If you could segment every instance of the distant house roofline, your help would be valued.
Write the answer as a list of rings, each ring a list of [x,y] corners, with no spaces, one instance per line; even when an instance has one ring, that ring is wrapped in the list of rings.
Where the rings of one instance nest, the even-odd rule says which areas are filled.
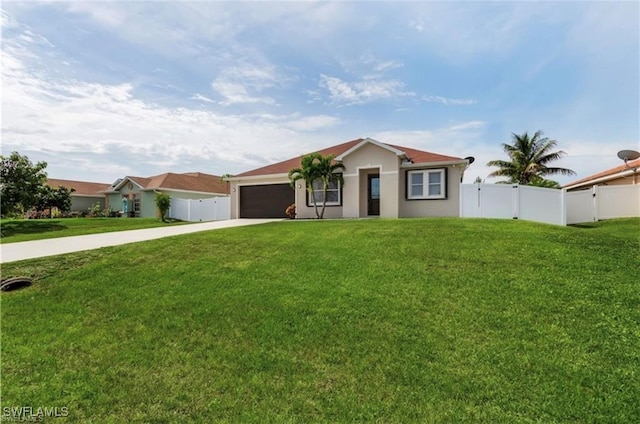
[[[636,159],[636,160],[614,167],[569,183],[562,186],[565,189],[572,189],[596,184],[631,175],[637,172],[640,167],[640,159]]]
[[[136,185],[140,191],[161,190],[169,190],[183,192],[190,192],[204,194],[229,194],[229,190],[227,182],[222,180],[220,176],[198,172],[181,173],[181,174],[169,172],[149,177],[127,176],[117,181],[116,185],[110,187],[104,191],[105,194],[116,193],[126,184],[130,182]]]
[[[102,183],[82,181],[61,179],[47,178],[47,185],[54,188],[62,186],[69,188],[73,188],[75,191],[70,195],[80,197],[99,197],[103,195],[103,191],[109,188],[110,184],[106,183]]]

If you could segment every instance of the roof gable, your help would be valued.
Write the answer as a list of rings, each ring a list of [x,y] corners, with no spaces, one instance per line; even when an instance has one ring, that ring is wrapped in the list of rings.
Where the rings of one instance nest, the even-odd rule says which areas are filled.
[[[148,178],[132,176],[126,176],[119,181],[115,186],[112,186],[110,191],[119,191],[123,186],[129,182],[134,183],[138,188],[143,189],[148,183],[150,179]]]
[[[366,145],[374,145],[385,150],[389,151],[397,156],[402,157],[406,156],[404,152],[398,149],[393,146],[380,142],[371,138],[366,138],[361,141],[357,144],[336,157],[335,159],[338,161],[342,161],[345,157],[358,150]]]
[[[459,161],[463,163],[464,159],[457,157],[442,155],[435,153],[384,143],[370,138],[360,138],[354,140],[320,150],[316,151],[324,156],[332,154],[339,160],[363,146],[368,144],[372,144],[390,151],[401,157],[405,157],[415,163],[452,162]],[[300,166],[303,155],[280,162],[248,171],[234,176],[233,178],[286,174],[293,168]]]

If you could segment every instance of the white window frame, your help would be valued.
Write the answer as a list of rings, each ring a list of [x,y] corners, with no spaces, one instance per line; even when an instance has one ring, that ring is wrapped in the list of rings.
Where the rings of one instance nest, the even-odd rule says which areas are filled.
[[[141,195],[138,193],[137,193],[133,195],[133,210],[135,213],[139,213],[141,210]]]
[[[329,188],[327,191],[327,195],[331,192],[337,192],[338,196],[337,201],[327,201],[324,206],[342,206],[342,183],[338,180],[334,180],[329,183],[331,184],[334,183],[336,184],[336,188]],[[318,188],[314,187],[313,193],[309,193],[307,190],[307,207],[314,207],[313,200],[316,192],[323,194],[322,183],[320,179],[316,179],[318,180],[314,180],[313,184],[317,184],[320,186]],[[322,206],[322,199],[315,202],[318,206]]]
[[[440,168],[436,169],[429,169],[413,170],[407,171],[406,182],[407,185],[406,190],[406,198],[409,200],[442,199],[446,199],[447,195],[447,177],[446,168]],[[440,192],[438,195],[429,195],[429,174],[440,174],[440,184],[439,182]],[[412,186],[412,176],[417,174],[423,174],[422,190],[422,194],[418,195],[413,195]]]

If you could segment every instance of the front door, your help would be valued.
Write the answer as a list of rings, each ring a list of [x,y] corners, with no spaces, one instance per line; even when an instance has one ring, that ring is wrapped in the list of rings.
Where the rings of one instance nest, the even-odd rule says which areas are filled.
[[[379,174],[369,174],[368,177],[368,216],[380,216],[380,187],[379,183],[380,181]]]

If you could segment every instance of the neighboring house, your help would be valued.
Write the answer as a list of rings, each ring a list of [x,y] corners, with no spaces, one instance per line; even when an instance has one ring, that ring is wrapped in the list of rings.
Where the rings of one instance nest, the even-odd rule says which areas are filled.
[[[640,184],[640,158],[627,163],[598,173],[567,184],[562,187],[568,191],[575,191],[588,189],[595,185],[631,185]]]
[[[157,211],[155,203],[155,194],[161,192],[169,195],[173,198],[192,199],[202,199],[229,195],[229,184],[219,176],[197,172],[180,174],[168,173],[150,177],[143,177],[127,176],[115,182],[102,193],[106,196],[106,208],[116,211],[122,211],[129,216],[142,217],[157,217]]]
[[[384,143],[368,138],[355,140],[317,151],[324,156],[334,154],[336,160],[345,166],[343,187],[336,184],[331,187],[327,197],[326,218],[359,218],[373,216],[388,217],[459,216],[460,185],[464,172],[469,164],[469,160]],[[296,205],[298,218],[315,218],[313,204],[302,180],[297,182],[295,189],[291,188],[288,178],[289,169],[300,167],[300,156],[288,160],[246,172],[229,178],[231,185],[231,218],[286,217],[284,211],[291,203]]]
[[[102,210],[105,205],[105,197],[103,192],[111,186],[107,183],[99,183],[57,179],[48,179],[46,184],[53,188],[61,186],[76,190],[70,194],[72,200],[71,207],[71,211],[88,211],[97,202]]]

